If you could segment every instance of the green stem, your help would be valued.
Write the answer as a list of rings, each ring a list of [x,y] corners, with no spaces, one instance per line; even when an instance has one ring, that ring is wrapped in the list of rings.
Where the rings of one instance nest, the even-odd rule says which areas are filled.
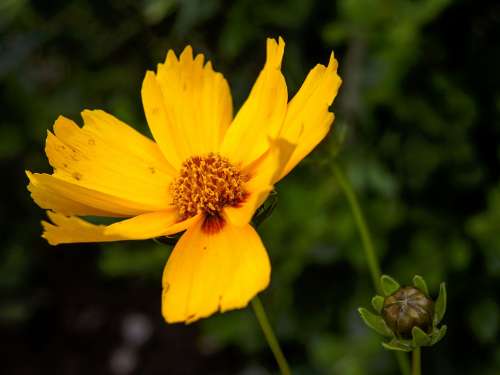
[[[263,306],[258,296],[255,296],[253,300],[251,301],[254,312],[260,325],[269,346],[277,362],[280,369],[281,375],[291,375],[290,369],[286,359],[282,351],[278,341],[270,324]]]
[[[380,279],[381,273],[370,233],[356,195],[350,183],[338,165],[333,164],[333,172],[340,186],[344,192],[348,200],[354,217],[361,237],[372,279],[376,292],[382,294],[380,283]]]
[[[410,375],[410,370],[411,372],[409,361],[406,352],[397,351],[393,352],[395,353],[400,369],[401,373],[404,375]]]
[[[358,230],[360,234],[371,275],[374,287],[377,293],[383,295],[380,283],[380,279],[381,273],[380,268],[371,236],[361,208],[356,195],[352,186],[340,167],[333,161],[332,168],[333,172],[336,179],[347,198],[351,208]],[[402,375],[410,375],[410,367],[407,356],[402,352],[395,352],[395,353]]]
[[[411,375],[421,375],[421,349],[422,348],[418,347],[412,351],[412,371]]]

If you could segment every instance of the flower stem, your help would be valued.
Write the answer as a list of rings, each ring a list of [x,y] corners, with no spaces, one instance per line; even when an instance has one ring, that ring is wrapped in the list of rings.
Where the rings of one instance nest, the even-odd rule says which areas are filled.
[[[278,341],[270,324],[263,306],[258,296],[255,296],[253,300],[251,301],[253,309],[264,335],[280,369],[281,375],[292,375],[287,361],[282,351]]]
[[[418,347],[412,351],[412,371],[411,375],[421,375],[421,349],[422,348]]]
[[[356,195],[352,186],[342,170],[334,161],[331,166],[336,179],[344,193],[350,205],[358,230],[360,234],[371,275],[374,287],[377,293],[383,295],[381,288],[380,281],[381,272],[379,263],[376,255],[375,250],[368,227],[361,208]],[[410,367],[407,356],[402,352],[395,352],[395,353],[402,375],[410,375]]]
[[[381,273],[370,233],[356,195],[350,183],[339,166],[334,163],[332,168],[335,176],[339,184],[346,196],[348,200],[355,220],[362,240],[363,246],[368,263],[372,279],[376,292],[382,294],[380,283],[380,279]]]
[[[404,375],[410,375],[410,366],[408,358],[406,353],[404,352],[396,351],[395,354],[400,368],[400,372]]]

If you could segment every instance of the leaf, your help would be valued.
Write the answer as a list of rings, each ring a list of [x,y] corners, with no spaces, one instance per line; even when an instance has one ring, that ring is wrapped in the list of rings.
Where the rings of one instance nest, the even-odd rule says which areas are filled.
[[[412,350],[411,348],[404,345],[396,341],[392,340],[392,341],[387,343],[383,342],[382,345],[385,349],[390,350],[398,351],[409,352]]]
[[[383,291],[386,296],[389,296],[394,293],[400,288],[400,284],[395,280],[391,277],[387,275],[382,275],[380,280],[381,286]]]
[[[160,245],[165,244],[173,247],[174,246],[175,246],[179,239],[181,235],[180,233],[176,233],[178,234],[168,235],[170,236],[157,237],[152,239],[155,243]]]
[[[382,317],[374,314],[368,310],[364,308],[359,308],[358,311],[365,324],[374,330],[378,333],[386,337],[392,337],[393,333],[386,324]]]
[[[431,342],[431,337],[425,333],[422,329],[416,326],[415,325],[412,329],[412,342],[414,347],[428,346]]]
[[[373,297],[371,301],[373,307],[379,314],[382,311],[384,303],[384,297],[380,296],[381,295],[377,295]]]
[[[447,331],[447,327],[448,326],[444,325],[440,327],[440,328],[437,332],[433,333],[430,344],[431,346],[434,345],[440,341],[445,335]]]
[[[424,279],[419,275],[415,275],[413,279],[413,285],[423,293],[427,296],[426,297],[430,298],[430,296],[427,285]]]
[[[439,324],[444,316],[446,311],[447,298],[446,287],[444,282],[440,284],[440,288],[438,297],[435,303],[434,322],[435,326]]]
[[[270,194],[266,201],[258,208],[252,219],[253,226],[256,228],[269,217],[270,217],[272,213],[277,205],[278,201],[278,197],[276,192],[274,189]]]

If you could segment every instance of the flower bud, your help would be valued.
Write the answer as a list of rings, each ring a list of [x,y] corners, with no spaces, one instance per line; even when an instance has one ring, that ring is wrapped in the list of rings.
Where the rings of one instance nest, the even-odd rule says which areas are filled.
[[[414,287],[402,287],[391,295],[385,298],[382,313],[383,319],[396,335],[403,338],[411,338],[413,327],[417,326],[428,334],[432,329],[434,309],[434,302],[426,296],[422,291]]]

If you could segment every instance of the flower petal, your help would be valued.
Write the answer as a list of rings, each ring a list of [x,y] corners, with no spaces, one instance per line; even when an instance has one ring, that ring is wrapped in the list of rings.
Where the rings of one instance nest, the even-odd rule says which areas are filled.
[[[286,112],[288,98],[286,84],[280,69],[284,51],[284,41],[280,38],[278,43],[273,39],[267,39],[267,59],[265,65],[251,91],[250,95],[237,114],[226,134],[221,149],[221,153],[228,157],[233,164],[245,167],[266,152],[270,145],[269,138],[275,139],[283,124]]]
[[[176,176],[176,171],[166,160],[157,144],[153,141],[140,133],[135,129],[102,110],[85,110],[81,113],[84,120],[84,128],[104,139],[108,145],[128,155],[132,155],[145,163],[153,166],[172,176]]]
[[[57,211],[69,215],[90,215],[114,217],[121,217],[134,216],[148,211],[142,205],[132,201],[96,191],[67,181],[56,176],[52,175],[26,172],[30,181],[28,188],[32,193],[32,197],[37,204],[42,208]]]
[[[51,245],[55,245],[67,243],[103,242],[126,240],[127,239],[120,236],[109,235],[105,234],[106,225],[97,225],[86,222],[86,221],[74,216],[66,216],[62,214],[48,211],[47,213],[52,223],[42,221],[42,225],[44,229],[44,233],[42,235]]]
[[[334,100],[341,84],[341,80],[337,73],[338,64],[332,52],[328,66],[319,64],[310,71],[299,91],[289,103],[287,114],[280,136],[292,143],[297,143],[297,147],[287,164],[278,180],[287,175],[304,157],[308,155],[327,134],[335,116],[327,110]]]
[[[66,243],[105,242],[127,240],[140,240],[170,235],[185,230],[199,219],[199,217],[194,217],[190,219],[179,222],[178,217],[174,210],[167,211],[151,212],[143,214],[109,225],[96,225],[74,216],[66,216],[62,214],[49,211],[47,213],[53,224],[43,221],[44,232],[42,237],[47,239],[51,245]]]
[[[155,138],[162,149],[166,157],[176,168],[180,168],[181,163],[190,156],[206,154],[210,152],[217,152],[227,129],[232,119],[232,101],[228,84],[221,74],[214,71],[210,62],[203,65],[204,56],[200,54],[193,58],[192,48],[188,45],[178,60],[173,52],[169,51],[164,64],[159,64],[156,76],[153,72],[147,72],[142,91],[143,103],[148,123]]]
[[[118,235],[130,239],[146,239],[174,234],[185,230],[200,219],[199,215],[185,220],[179,221],[179,217],[176,209],[172,209],[167,211],[161,211],[142,214],[135,217],[112,224],[106,228],[105,233],[111,235]]]
[[[244,173],[250,177],[244,188],[248,195],[246,200],[238,205],[233,207],[229,206],[224,208],[224,215],[233,225],[242,226],[248,224],[251,220],[258,207],[263,204],[272,190],[274,182],[282,173],[290,157],[295,150],[296,146],[282,139],[271,141],[271,147],[267,152],[244,170]]]
[[[212,314],[219,310],[223,312],[232,309],[245,307],[256,294],[267,287],[270,277],[270,262],[266,251],[258,235],[251,226],[237,227],[224,223],[221,230],[215,233],[206,233],[203,229],[203,220],[189,228],[182,236],[175,247],[166,265],[163,277],[162,313],[168,323],[181,322],[189,323]]]
[[[81,203],[76,197],[70,198],[67,196],[57,193],[50,183],[40,182],[38,175],[26,172],[30,181],[28,188],[34,201],[42,208],[56,211],[66,215],[89,216],[119,217],[124,216],[129,216],[129,214],[119,213],[112,211],[107,211],[100,209]]]
[[[85,123],[83,128],[78,127],[73,121],[59,116],[54,125],[54,135],[49,131],[46,142],[46,152],[50,163],[54,169],[54,181],[58,180],[65,181],[67,186],[74,185],[93,191],[131,202],[140,211],[154,211],[168,208],[171,201],[168,187],[173,179],[171,174],[172,168],[168,165],[155,144],[110,115],[100,111],[84,111],[83,116]],[[58,207],[43,207],[53,209]]]

